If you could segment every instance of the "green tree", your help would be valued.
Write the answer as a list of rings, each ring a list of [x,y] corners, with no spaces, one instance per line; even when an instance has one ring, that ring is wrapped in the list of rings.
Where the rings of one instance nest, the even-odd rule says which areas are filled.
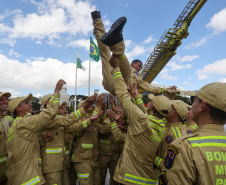
[[[33,97],[32,101],[33,107],[33,111],[37,112],[38,111],[40,110],[41,104],[39,103],[39,99],[37,97]]]

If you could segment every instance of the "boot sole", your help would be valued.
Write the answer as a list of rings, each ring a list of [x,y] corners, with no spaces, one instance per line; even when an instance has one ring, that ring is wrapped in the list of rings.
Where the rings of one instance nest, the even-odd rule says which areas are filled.
[[[110,39],[114,36],[112,35],[116,36],[113,34],[116,33],[122,30],[124,26],[127,21],[126,17],[122,17],[120,18],[114,22],[112,26],[111,27],[111,28],[108,33],[106,33],[102,36],[101,41],[101,42],[105,43],[104,44],[108,42],[108,40],[112,40]]]

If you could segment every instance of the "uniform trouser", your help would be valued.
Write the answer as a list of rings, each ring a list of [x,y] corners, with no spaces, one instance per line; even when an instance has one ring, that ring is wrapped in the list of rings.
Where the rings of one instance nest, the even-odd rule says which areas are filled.
[[[69,174],[69,168],[64,168],[63,173],[63,185],[70,185]]]
[[[125,49],[124,41],[123,41],[109,48],[109,47],[100,42],[100,39],[105,32],[105,29],[102,21],[100,18],[98,19],[93,20],[94,30],[94,34],[98,42],[99,52],[102,62],[102,69],[103,81],[102,83],[105,89],[106,90],[110,92],[111,94],[115,95],[115,91],[113,78],[111,72],[113,69],[109,63],[110,58],[111,56],[110,49],[114,54],[118,56],[119,62],[119,66],[123,77],[127,84],[130,84],[131,76],[131,67],[129,62],[125,54],[124,55]]]
[[[7,181],[6,172],[6,162],[4,162],[0,164],[0,185],[5,185]]]
[[[64,171],[62,170],[60,171],[53,172],[47,173],[43,173],[43,175],[46,181],[46,184],[44,185],[52,185],[56,184],[59,185],[63,185],[63,175]]]
[[[73,165],[73,163],[72,163],[69,169],[69,177],[70,185],[76,185],[77,178],[77,174]]]
[[[110,176],[110,183],[108,184],[113,185],[118,185],[118,181],[117,183],[113,178],[115,170],[115,168],[120,156],[118,155],[120,154],[114,154],[112,155],[108,155],[110,156],[104,155],[99,155],[100,165],[101,173],[101,177],[102,185],[105,185],[105,181],[107,172],[108,167],[109,168]]]
[[[90,162],[76,162],[74,163],[74,167],[77,173],[77,177],[80,185],[101,185],[100,171],[99,162],[92,161]]]

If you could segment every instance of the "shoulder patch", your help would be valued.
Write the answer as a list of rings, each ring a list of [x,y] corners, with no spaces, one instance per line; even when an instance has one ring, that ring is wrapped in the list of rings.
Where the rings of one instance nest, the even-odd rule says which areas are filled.
[[[166,171],[162,171],[159,177],[159,185],[167,185],[168,183],[166,176]]]
[[[187,134],[191,134],[192,132],[193,131],[189,130],[188,129]]]
[[[167,135],[165,139],[166,143],[169,144],[173,141],[173,139],[172,135]]]
[[[165,159],[164,164],[167,169],[170,169],[172,167],[176,154],[179,152],[177,148],[171,145],[171,147],[170,145],[167,151]]]

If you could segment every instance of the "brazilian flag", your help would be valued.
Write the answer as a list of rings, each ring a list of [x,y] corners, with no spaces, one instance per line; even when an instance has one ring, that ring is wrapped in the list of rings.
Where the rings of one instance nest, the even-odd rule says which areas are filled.
[[[99,49],[94,42],[91,37],[90,35],[90,57],[97,62],[99,61]]]

